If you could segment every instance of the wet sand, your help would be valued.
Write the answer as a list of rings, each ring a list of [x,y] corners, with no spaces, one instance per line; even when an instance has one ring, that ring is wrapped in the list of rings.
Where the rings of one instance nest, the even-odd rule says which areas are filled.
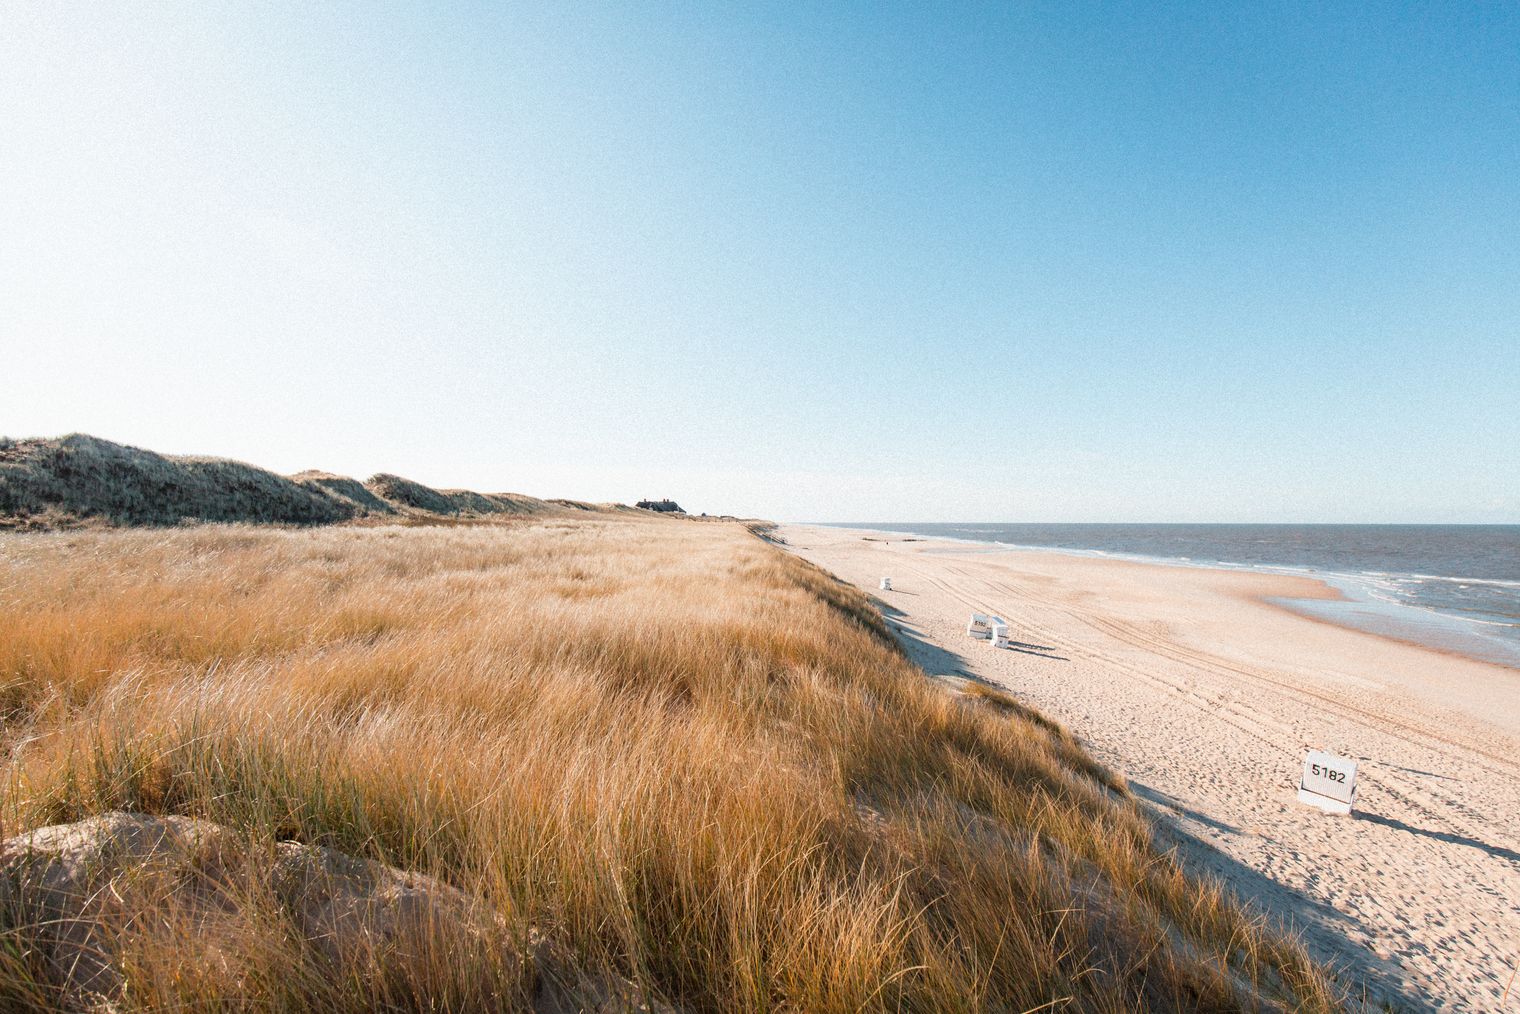
[[[1073,730],[1101,761],[1125,776],[1196,870],[1208,872],[1302,935],[1316,956],[1342,967],[1348,980],[1365,984],[1369,999],[1403,1009],[1520,1011],[1520,920],[1520,672],[1311,619],[1266,600],[1336,594],[1314,579],[1103,560],[1030,550],[990,551],[963,543],[809,526],[783,526],[779,533],[792,550],[872,593],[911,654],[931,675],[981,679],[1001,686]],[[1323,748],[1359,760],[1357,808],[1351,818],[1327,816],[1296,801],[1296,787],[1306,751]],[[1015,647],[1000,651],[964,635],[972,611],[999,614],[1009,621]],[[881,576],[893,577],[893,591],[876,590]]]

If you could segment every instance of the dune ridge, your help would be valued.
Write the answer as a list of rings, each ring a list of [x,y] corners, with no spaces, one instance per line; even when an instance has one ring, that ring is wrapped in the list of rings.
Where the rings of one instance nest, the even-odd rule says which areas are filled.
[[[124,526],[170,526],[189,521],[325,525],[372,518],[419,521],[576,513],[650,513],[625,505],[542,499],[517,493],[482,493],[458,489],[436,489],[396,475],[381,472],[364,481],[312,469],[288,476],[242,462],[212,457],[166,455],[76,432],[59,438],[0,439],[0,527],[45,529],[96,524]]]
[[[0,507],[18,528],[83,526],[82,532],[0,532],[0,829],[0,1010],[645,1011],[1341,1011],[1354,990],[1212,880],[1189,877],[1128,788],[1059,725],[995,687],[947,688],[910,660],[869,597],[783,549],[768,522],[673,523],[658,511],[428,487],[391,474],[360,480],[316,471],[286,476],[223,459],[167,457],[78,434],[56,440],[0,441]]]

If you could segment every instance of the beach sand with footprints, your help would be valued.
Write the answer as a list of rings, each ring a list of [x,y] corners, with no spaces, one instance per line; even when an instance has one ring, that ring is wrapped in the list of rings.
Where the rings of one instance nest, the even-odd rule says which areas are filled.
[[[1125,562],[813,526],[784,526],[779,532],[793,551],[872,593],[913,658],[933,676],[993,683],[1069,727],[1155,811],[1162,834],[1174,836],[1193,869],[1208,872],[1302,935],[1315,955],[1336,965],[1375,1003],[1405,1009],[1520,1010],[1520,672],[1305,618],[1267,600],[1336,594],[1312,579]],[[1296,801],[1304,754],[1322,748],[1358,761],[1357,806],[1352,818],[1328,816]],[[1001,651],[964,635],[972,611],[1007,618],[1013,645]]]

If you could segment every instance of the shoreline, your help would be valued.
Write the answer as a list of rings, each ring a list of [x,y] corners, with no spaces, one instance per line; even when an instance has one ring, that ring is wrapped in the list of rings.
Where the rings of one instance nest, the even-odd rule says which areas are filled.
[[[1194,871],[1215,877],[1267,916],[1299,934],[1313,953],[1347,968],[1348,984],[1400,1009],[1498,1009],[1509,975],[1520,962],[1520,831],[1511,818],[1520,807],[1520,684],[1512,669],[1305,615],[1270,600],[1275,596],[1338,593],[1315,577],[1157,563],[1048,551],[978,551],[975,543],[867,529],[782,525],[787,548],[870,593],[908,654],[931,678],[991,683],[1072,730],[1102,764],[1121,775]],[[1356,810],[1350,818],[1326,816],[1296,801],[1297,781],[1309,749],[1326,749],[1359,762]],[[967,612],[993,612],[1008,619],[1015,645],[1003,651],[964,636]],[[893,577],[893,591],[876,590],[882,575]]]
[[[794,527],[813,527],[894,537],[891,541],[941,542],[972,547],[987,547],[986,552],[1054,554],[1076,559],[1087,559],[1149,566],[1273,577],[1302,578],[1320,587],[1310,592],[1260,596],[1258,601],[1306,620],[1443,655],[1507,669],[1520,676],[1520,645],[1507,652],[1501,648],[1466,649],[1433,637],[1421,638],[1417,632],[1432,625],[1412,618],[1399,622],[1391,618],[1388,625],[1403,628],[1397,633],[1385,626],[1358,622],[1294,606],[1294,602],[1338,602],[1353,606],[1370,602],[1349,595],[1335,583],[1337,578],[1350,583],[1362,580],[1360,575],[1320,570],[1287,564],[1231,565],[1220,561],[1202,562],[1181,558],[1065,547],[1031,545],[826,523],[794,523]],[[1463,619],[1409,603],[1390,603],[1399,614],[1435,616],[1439,625],[1450,631],[1461,631],[1468,639],[1481,637],[1461,626]]]

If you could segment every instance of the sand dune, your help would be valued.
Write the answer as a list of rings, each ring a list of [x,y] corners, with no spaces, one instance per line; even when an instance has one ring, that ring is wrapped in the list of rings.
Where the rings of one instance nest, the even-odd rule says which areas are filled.
[[[479,493],[469,490],[437,489],[385,472],[364,481],[314,470],[287,477],[246,463],[221,458],[165,455],[83,434],[71,434],[60,438],[0,439],[0,527],[49,528],[90,524],[168,526],[187,521],[317,525],[372,518],[430,521],[590,512],[609,513],[647,513],[622,504],[592,504],[566,500],[546,500],[515,493]]]
[[[331,526],[296,530],[249,526],[0,535],[0,748],[0,1011],[109,1010],[855,1012],[1179,1011],[1328,1014],[1344,1009],[1321,967],[1154,849],[1141,807],[1063,731],[1000,692],[944,693],[903,657],[868,597],[732,524],[565,515],[513,524]]]
[[[987,551],[951,542],[864,541],[860,532],[788,525],[780,532],[797,553],[868,589],[890,574],[895,590],[874,593],[916,660],[932,674],[994,682],[1075,731],[1101,761],[1121,772],[1177,838],[1191,866],[1213,873],[1303,934],[1312,952],[1366,983],[1369,999],[1406,1009],[1520,1010],[1520,728],[1520,673],[1309,620],[1261,600],[1267,596],[1327,594],[1312,580],[1106,561],[1033,551]],[[1304,752],[1321,747],[1359,759],[1359,808],[1350,819],[1325,816],[1296,802],[1295,790]],[[999,651],[963,636],[970,611],[997,612],[1011,621],[1015,649]]]

